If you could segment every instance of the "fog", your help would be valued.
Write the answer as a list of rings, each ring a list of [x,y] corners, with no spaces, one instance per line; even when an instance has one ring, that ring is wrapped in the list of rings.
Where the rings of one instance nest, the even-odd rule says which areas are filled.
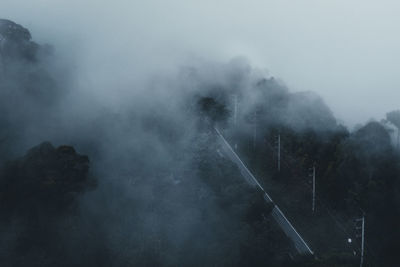
[[[399,47],[400,5],[397,1],[314,1],[310,0],[296,1],[172,1],[99,1],[1,0],[0,9],[3,17],[16,21],[30,29],[38,42],[50,42],[66,57],[73,60],[80,69],[80,83],[109,91],[109,84],[124,83],[145,79],[151,73],[158,70],[172,70],[198,57],[215,60],[227,60],[236,56],[243,56],[260,69],[283,80],[292,91],[317,91],[325,100],[339,119],[349,126],[372,118],[381,119],[386,111],[397,108],[400,95],[398,88],[400,84],[397,75],[400,59]]]
[[[41,41],[20,25],[8,20],[0,20],[0,115],[0,194],[2,199],[0,209],[0,235],[4,238],[0,245],[0,260],[4,266],[53,266],[133,266],[178,265],[195,266],[239,264],[244,260],[254,260],[243,252],[237,253],[242,243],[256,244],[256,224],[250,226],[245,219],[252,206],[251,197],[254,192],[243,182],[235,168],[215,152],[217,148],[216,140],[198,105],[198,99],[213,95],[228,105],[228,95],[234,91],[244,91],[262,77],[254,72],[244,59],[236,59],[227,63],[217,63],[213,61],[193,60],[185,67],[157,67],[152,70],[145,54],[142,61],[132,63],[119,59],[133,51],[130,46],[122,47],[114,56],[103,43],[102,39],[87,43],[83,41],[69,43],[67,36]],[[273,262],[275,258],[281,259],[289,245],[283,237],[268,224],[262,224],[274,237],[261,245],[271,247],[275,239],[281,240],[284,250],[268,257]],[[263,218],[259,213],[252,222],[257,222]],[[49,42],[55,49],[41,43]]]
[[[15,27],[21,35],[15,40],[8,36],[0,41],[0,196],[6,199],[0,207],[0,234],[6,236],[0,244],[1,256],[16,266],[32,261],[53,267],[59,259],[66,267],[80,262],[83,266],[154,266],[158,265],[173,266],[242,266],[251,265],[251,252],[261,250],[254,259],[257,263],[280,262],[286,259],[291,244],[266,221],[259,225],[260,215],[250,222],[243,218],[253,209],[252,194],[235,167],[220,153],[213,126],[218,125],[240,142],[239,149],[253,153],[257,145],[264,148],[268,138],[275,138],[272,129],[279,128],[288,135],[320,134],[322,139],[337,135],[343,139],[350,134],[341,124],[352,127],[374,118],[380,121],[388,111],[399,108],[396,71],[400,62],[398,28],[399,22],[396,2],[340,1],[331,2],[305,1],[203,1],[196,3],[185,1],[156,1],[0,0],[0,18],[11,20],[30,30],[33,43],[25,38],[26,32]],[[72,196],[77,205],[67,212],[62,208],[46,215],[46,203],[40,203],[32,212],[24,190],[31,190],[23,183],[39,176],[29,167],[45,161],[42,154],[53,153],[51,158],[64,158],[48,143],[26,154],[26,150],[48,140],[55,146],[72,145],[78,153],[89,157],[77,169],[89,168],[88,173],[98,183],[91,189]],[[10,27],[7,21],[0,21],[1,35]],[[258,227],[268,228],[258,242]],[[59,174],[50,167],[50,181]],[[78,158],[73,149],[60,147]],[[386,121],[376,127],[392,127]],[[13,175],[15,168],[25,175]],[[49,181],[38,180],[38,186]]]

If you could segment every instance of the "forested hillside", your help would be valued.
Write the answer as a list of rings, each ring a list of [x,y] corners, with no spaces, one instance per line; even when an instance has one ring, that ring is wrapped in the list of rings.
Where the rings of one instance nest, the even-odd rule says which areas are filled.
[[[100,98],[98,88],[83,89],[81,81],[70,81],[77,68],[61,64],[52,46],[35,43],[28,29],[9,20],[0,20],[0,266],[359,266],[361,244],[354,220],[365,216],[365,266],[397,266],[396,253],[400,236],[400,154],[398,143],[399,111],[393,111],[379,121],[373,120],[355,129],[349,129],[339,123],[322,98],[313,92],[292,92],[281,80],[261,73],[241,58],[225,63],[198,61],[169,75],[155,74],[148,83],[130,85],[130,90],[121,90],[121,80],[110,88],[117,96]],[[294,246],[270,214],[276,203],[315,252],[311,258],[298,255]],[[218,141],[215,129],[219,129],[275,203],[265,201],[263,192],[247,183],[238,167],[229,160]],[[310,171],[314,166],[316,175],[316,210],[311,210],[312,197]]]

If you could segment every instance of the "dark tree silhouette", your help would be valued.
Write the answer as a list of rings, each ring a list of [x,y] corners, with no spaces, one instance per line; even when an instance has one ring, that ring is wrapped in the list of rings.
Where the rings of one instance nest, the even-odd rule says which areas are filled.
[[[229,111],[224,104],[217,102],[214,98],[210,97],[204,97],[198,100],[198,106],[201,113],[208,117],[212,122],[221,122],[227,119],[230,115]]]

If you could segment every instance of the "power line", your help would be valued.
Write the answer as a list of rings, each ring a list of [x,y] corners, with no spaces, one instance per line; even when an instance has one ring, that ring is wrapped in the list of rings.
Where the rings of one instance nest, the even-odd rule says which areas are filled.
[[[313,208],[315,211],[315,205],[316,201],[321,204],[322,209],[326,211],[329,216],[334,222],[338,228],[344,235],[348,237],[352,236],[348,231],[345,223],[341,222],[342,220],[337,216],[333,212],[315,190],[315,163],[313,169],[313,189],[303,178],[302,181],[304,185],[305,185],[313,191]],[[300,173],[304,172],[301,167],[298,166],[294,168],[290,166],[293,164],[288,161],[289,158],[296,166],[298,160],[291,157],[289,153],[283,148],[278,146],[279,156],[278,154],[279,164],[283,163],[287,167],[289,171],[293,173],[293,170],[300,170],[298,174],[294,174],[295,177],[305,177]],[[364,256],[366,255],[364,251],[361,253],[361,247],[364,247],[373,258],[373,262],[377,262],[376,257],[371,249],[367,244],[367,243],[364,239],[357,250]],[[270,151],[275,151],[275,150],[267,141],[266,144]],[[343,214],[341,214],[342,218],[344,216],[346,221],[350,221],[354,220]],[[280,158],[280,154],[284,150],[286,157],[283,159]],[[281,142],[279,134],[278,139]]]
[[[319,197],[317,193],[315,193],[315,196],[319,203],[323,204],[324,207],[330,217],[332,218],[342,231],[344,233],[348,236],[352,236],[346,231],[346,227],[340,221],[333,213],[325,202]],[[369,247],[363,238],[362,243],[364,244],[360,244],[360,247],[366,248],[369,254],[373,257],[373,261],[377,263],[377,257],[373,252],[373,250]],[[288,152],[286,152],[286,158],[292,158],[295,163],[298,160],[293,159],[293,157],[290,157]],[[291,164],[285,160],[284,161],[289,169],[292,169],[289,164]],[[311,189],[308,183],[307,183],[303,180],[304,185]],[[347,217],[346,221],[351,221],[350,217],[345,216]],[[358,249],[360,253],[364,254],[364,250],[362,253],[361,249]]]

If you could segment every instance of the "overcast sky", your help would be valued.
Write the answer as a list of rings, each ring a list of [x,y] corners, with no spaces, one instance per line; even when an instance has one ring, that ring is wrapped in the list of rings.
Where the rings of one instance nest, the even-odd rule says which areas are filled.
[[[224,61],[236,56],[246,56],[253,65],[283,80],[292,91],[312,90],[318,92],[325,100],[338,118],[348,125],[366,121],[371,118],[381,119],[388,110],[400,108],[400,1],[379,0],[248,0],[244,1],[226,0],[141,0],[0,0],[0,17],[10,19],[29,28],[37,41],[53,43],[60,52],[73,51],[79,59],[78,66],[99,83],[106,82],[101,74],[112,71],[118,81],[133,79],[159,69],[175,68],[191,57],[201,57],[209,60]],[[95,67],[96,71],[89,71]]]

